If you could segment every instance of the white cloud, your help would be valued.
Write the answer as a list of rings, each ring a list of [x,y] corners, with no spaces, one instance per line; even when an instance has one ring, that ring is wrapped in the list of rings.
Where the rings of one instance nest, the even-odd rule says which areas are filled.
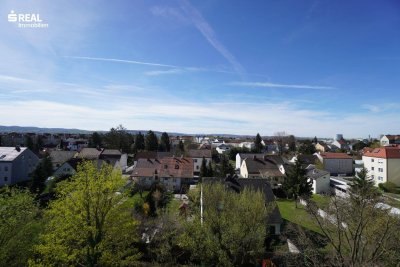
[[[233,86],[252,87],[257,87],[272,88],[276,88],[297,89],[301,89],[320,90],[331,90],[335,89],[334,87],[326,86],[307,85],[291,84],[284,84],[265,82],[233,82],[229,84]]]

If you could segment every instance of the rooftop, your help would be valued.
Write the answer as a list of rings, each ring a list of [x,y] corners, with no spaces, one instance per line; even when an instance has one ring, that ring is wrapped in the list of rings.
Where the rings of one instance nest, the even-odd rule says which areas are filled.
[[[0,161],[12,161],[18,157],[18,156],[28,148],[25,147],[20,147],[18,152],[17,147],[0,147]]]

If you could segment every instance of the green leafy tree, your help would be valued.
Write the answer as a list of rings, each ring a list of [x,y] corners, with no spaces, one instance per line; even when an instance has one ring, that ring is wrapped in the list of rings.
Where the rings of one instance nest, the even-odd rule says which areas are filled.
[[[254,149],[256,153],[261,153],[263,151],[264,147],[262,144],[262,139],[259,133],[258,132],[255,138],[255,142],[254,140],[255,145]]]
[[[52,175],[53,173],[53,168],[50,156],[46,155],[41,161],[31,175],[31,180],[30,187],[32,192],[40,193],[44,191],[46,179]]]
[[[205,157],[203,157],[200,169],[200,177],[207,177],[208,173],[208,170],[206,161]]]
[[[297,202],[299,197],[308,198],[312,193],[312,183],[307,176],[307,171],[300,160],[297,160],[293,166],[286,172],[286,174],[283,185],[283,188],[287,196],[288,197],[294,199],[296,208],[297,208]]]
[[[228,155],[230,160],[236,160],[236,155],[239,153],[250,153],[250,150],[249,149],[245,147],[242,148],[238,147],[234,147],[229,150]]]
[[[145,149],[145,142],[144,135],[140,132],[135,136],[134,147],[134,152],[141,151]]]
[[[29,191],[15,188],[4,188],[0,194],[0,261],[2,266],[26,266],[30,258],[34,257],[34,251],[33,247],[38,241],[38,236],[42,229],[43,222],[39,221],[39,210],[34,200],[34,196]]]
[[[49,207],[45,214],[47,220],[46,229],[41,238],[41,243],[35,248],[40,257],[35,263],[39,265],[50,266],[130,266],[134,265],[139,255],[134,245],[137,240],[137,222],[132,218],[131,207],[126,205],[127,196],[119,191],[124,186],[125,182],[120,173],[116,171],[109,165],[103,164],[99,171],[93,162],[84,162],[79,166],[76,174],[68,181],[61,182],[57,187],[58,198],[50,203]]]
[[[165,132],[163,132],[160,139],[159,150],[161,151],[165,151],[169,152],[170,150],[170,142],[169,135]]]
[[[365,142],[359,141],[353,145],[353,150],[355,151],[359,151],[368,146],[366,145],[368,144],[363,143]]]
[[[102,145],[102,136],[97,132],[93,132],[89,139],[89,147],[94,148],[103,146]]]
[[[119,125],[119,126],[115,128],[111,128],[110,131],[105,134],[103,138],[105,146],[110,149],[117,149],[121,150],[126,153],[129,153],[131,148],[131,143],[132,145],[133,141],[132,135],[127,132],[126,128],[125,128],[121,125]]]
[[[204,215],[202,224],[199,209],[199,196],[191,197],[192,213],[192,219],[185,224],[185,230],[180,239],[179,243],[183,249],[190,252],[190,258],[193,263],[208,266],[258,266],[257,260],[263,258],[265,250],[265,240],[267,236],[267,229],[266,224],[269,215],[272,210],[272,205],[266,205],[264,195],[259,191],[253,191],[246,188],[239,193],[225,187],[223,184],[216,183],[202,185],[203,191]],[[199,191],[196,195],[200,195]]]
[[[146,135],[145,142],[145,149],[148,151],[157,151],[158,147],[158,141],[157,137],[153,131],[149,130]]]

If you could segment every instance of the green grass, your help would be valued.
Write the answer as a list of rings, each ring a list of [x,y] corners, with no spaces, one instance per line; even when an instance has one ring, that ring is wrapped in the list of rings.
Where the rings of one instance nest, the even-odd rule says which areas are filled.
[[[323,209],[328,206],[330,202],[330,198],[329,196],[325,196],[317,194],[313,194],[311,198],[311,200],[312,200],[317,203],[320,208]]]
[[[126,201],[125,201],[123,205],[127,207],[133,208],[137,202],[139,202],[141,199],[141,197],[139,193],[134,194],[136,195],[131,196],[130,195]],[[144,191],[142,194],[143,199],[145,199],[149,192],[150,191]]]
[[[293,223],[301,226],[309,230],[319,233],[321,233],[321,231],[316,223],[311,216],[306,211],[304,206],[298,204],[298,208],[295,207],[295,204],[293,200],[281,199],[277,199],[276,202],[280,211],[282,218]]]

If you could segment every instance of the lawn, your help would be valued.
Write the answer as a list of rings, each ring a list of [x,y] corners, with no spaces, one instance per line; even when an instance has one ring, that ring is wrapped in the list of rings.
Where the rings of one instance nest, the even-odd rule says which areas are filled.
[[[329,205],[330,201],[330,197],[328,196],[321,195],[317,194],[313,194],[311,198],[312,201],[316,202],[321,209],[323,209]]]
[[[281,199],[277,199],[276,202],[280,211],[282,218],[293,223],[301,226],[309,230],[316,232],[321,233],[321,231],[316,223],[312,218],[306,211],[304,206],[298,204],[298,208],[295,207],[295,204],[293,200]]]

